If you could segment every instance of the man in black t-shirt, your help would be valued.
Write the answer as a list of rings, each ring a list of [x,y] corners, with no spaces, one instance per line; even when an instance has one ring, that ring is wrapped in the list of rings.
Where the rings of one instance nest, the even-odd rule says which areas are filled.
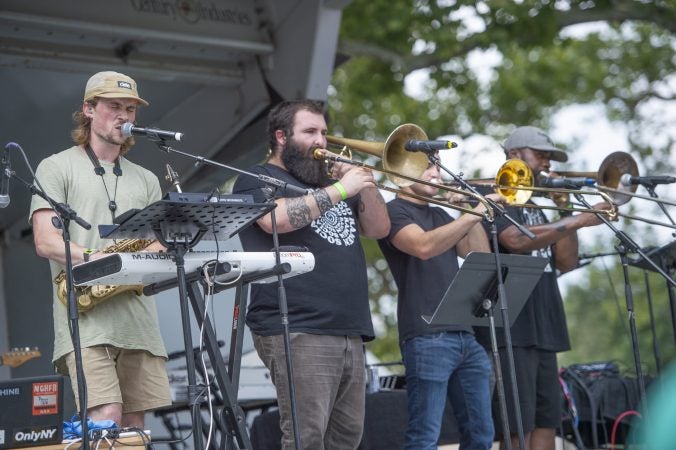
[[[400,346],[406,371],[406,382],[409,418],[405,438],[405,448],[411,450],[436,450],[446,399],[451,403],[461,435],[460,444],[463,449],[490,449],[494,437],[490,407],[490,378],[491,368],[486,352],[476,341],[470,326],[461,324],[429,325],[421,316],[433,314],[458,271],[458,256],[465,257],[470,251],[489,252],[490,248],[484,229],[480,225],[485,208],[482,203],[474,209],[479,215],[465,214],[454,220],[444,209],[432,206],[422,198],[433,198],[438,191],[435,187],[420,183],[402,188],[402,194],[388,203],[391,226],[390,235],[379,243],[398,287],[398,308],[397,312]],[[440,169],[431,163],[421,176],[422,181],[438,182]],[[490,194],[494,200],[502,200],[497,194]],[[411,197],[405,193],[415,194],[419,197]]]
[[[598,225],[602,221],[593,213],[583,213],[574,215],[569,211],[560,211],[561,219],[550,224],[541,209],[522,207],[507,207],[507,213],[518,222],[526,226],[535,236],[534,241],[522,234],[515,225],[500,216],[496,221],[500,252],[529,255],[549,258],[550,262],[526,303],[510,329],[525,442],[527,450],[555,450],[555,430],[560,422],[560,399],[556,353],[570,349],[562,298],[558,288],[556,270],[562,273],[575,269],[578,261],[578,241],[576,231],[581,228]],[[507,159],[518,158],[526,162],[537,178],[541,172],[550,172],[550,160],[567,162],[567,154],[555,146],[544,132],[536,127],[524,126],[515,129],[503,145]],[[514,419],[514,401],[511,390],[507,384],[505,391],[513,449],[519,449],[516,423]],[[569,196],[564,193],[557,193],[551,197],[559,208],[571,208]],[[477,338],[485,347],[490,348],[490,337],[487,327],[476,327]],[[500,351],[502,371],[507,381],[509,372],[505,351]],[[500,425],[498,405],[494,401],[494,417],[496,425]],[[609,209],[609,205],[603,202],[593,206],[597,209]],[[503,333],[497,333],[499,347],[504,347]]]
[[[273,177],[309,191],[303,196],[284,190],[276,194],[276,222],[280,245],[305,246],[315,257],[314,271],[285,280],[297,415],[302,449],[354,449],[359,445],[363,428],[365,400],[365,370],[363,342],[374,337],[368,301],[368,290],[365,259],[359,237],[381,238],[387,235],[390,225],[385,204],[376,186],[371,171],[346,164],[333,164],[331,175],[327,174],[325,163],[313,159],[313,149],[327,147],[326,134],[327,128],[321,104],[310,101],[284,101],[271,110],[268,117],[268,132],[271,154],[267,163],[253,167],[252,172]],[[269,370],[277,390],[283,450],[295,447],[277,283],[253,285],[246,321],[252,332],[256,350]],[[269,251],[273,247],[271,214],[239,233],[244,251]],[[233,193],[252,194],[257,202],[265,201],[262,182],[250,176],[239,176],[233,189]]]

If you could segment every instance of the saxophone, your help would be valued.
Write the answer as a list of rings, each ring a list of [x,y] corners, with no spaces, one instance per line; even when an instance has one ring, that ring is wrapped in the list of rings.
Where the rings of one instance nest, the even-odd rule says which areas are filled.
[[[143,293],[143,285],[97,285],[93,286],[74,286],[79,313],[88,311],[98,304],[116,295],[126,292],[132,291],[139,295]],[[153,240],[135,239],[124,239],[102,250],[101,253],[137,252],[148,246]],[[65,271],[62,270],[54,279],[54,282],[57,286],[57,296],[62,303],[67,307],[67,291]]]

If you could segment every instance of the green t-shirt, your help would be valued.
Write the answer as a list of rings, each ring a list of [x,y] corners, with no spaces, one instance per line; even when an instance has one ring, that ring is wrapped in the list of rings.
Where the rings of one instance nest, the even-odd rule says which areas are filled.
[[[69,228],[71,241],[87,248],[103,249],[113,244],[113,240],[100,238],[97,226],[101,224],[112,224],[112,217],[108,205],[110,200],[115,200],[117,207],[116,214],[120,215],[130,209],[141,209],[161,198],[161,191],[158,178],[151,172],[121,156],[120,165],[123,174],[118,178],[113,172],[114,164],[101,161],[101,165],[105,170],[105,186],[100,176],[95,174],[93,165],[82,148],[75,146],[42,160],[37,169],[36,177],[47,194],[58,203],[66,203],[83,219],[93,225],[88,231],[72,221]],[[106,344],[125,349],[144,349],[157,356],[166,357],[166,352],[159,330],[155,301],[153,297],[139,296],[133,293],[122,293],[101,303],[88,312],[80,313],[79,326],[82,347]],[[59,369],[65,366],[59,359],[73,350],[70,334],[66,308],[58,298],[54,288],[53,305],[55,339],[53,359]],[[50,208],[49,203],[35,194],[31,202],[30,219],[36,210]],[[51,273],[54,278],[65,267],[50,260]]]

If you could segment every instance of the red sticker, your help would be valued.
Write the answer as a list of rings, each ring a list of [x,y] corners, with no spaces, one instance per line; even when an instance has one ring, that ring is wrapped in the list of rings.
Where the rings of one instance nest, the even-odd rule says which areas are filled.
[[[58,382],[41,382],[39,383],[33,383],[32,394],[32,412],[33,416],[39,416],[58,413],[57,403],[59,394],[58,389]]]

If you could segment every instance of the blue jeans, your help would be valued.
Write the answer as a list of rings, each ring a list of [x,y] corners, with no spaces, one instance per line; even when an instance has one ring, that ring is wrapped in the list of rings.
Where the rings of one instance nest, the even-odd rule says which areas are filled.
[[[436,450],[441,427],[442,418],[447,397],[451,403],[460,433],[460,450],[490,449],[493,441],[494,431],[491,413],[490,382],[491,367],[486,352],[471,333],[464,332],[443,332],[418,336],[402,342],[402,353],[406,370],[406,385],[408,397],[408,411],[409,417],[405,440],[405,449],[428,450]]]

